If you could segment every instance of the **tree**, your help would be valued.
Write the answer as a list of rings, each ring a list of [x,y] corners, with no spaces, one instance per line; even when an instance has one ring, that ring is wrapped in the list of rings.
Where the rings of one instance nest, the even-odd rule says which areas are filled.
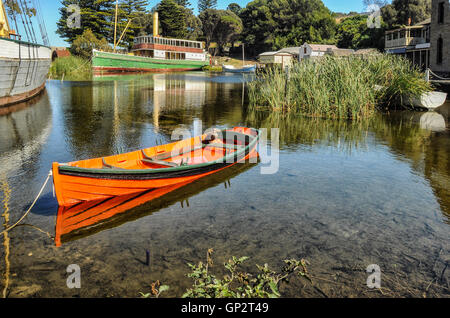
[[[388,27],[391,28],[403,25],[408,25],[410,21],[412,25],[419,23],[431,17],[431,0],[393,0],[391,5],[387,5],[382,8],[382,16]]]
[[[216,9],[217,5],[217,0],[199,0],[198,3],[198,9],[200,13],[208,9]]]
[[[157,7],[157,10],[159,14],[159,19],[162,30],[162,35],[166,37],[181,38],[185,38],[187,33],[186,20],[186,11],[184,7],[179,5],[173,0],[162,0]]]
[[[367,23],[368,15],[356,15],[344,19],[338,24],[336,36],[338,46],[342,48],[360,49],[365,48],[371,48],[375,47],[381,49],[384,47],[384,43],[383,39],[384,33],[384,28],[368,28]]]
[[[191,6],[191,2],[190,4],[189,0],[176,0],[176,2],[177,4],[186,8],[189,8]]]
[[[140,23],[142,18],[142,14],[146,13],[147,0],[122,0],[119,2],[118,19],[118,32],[116,41],[118,41],[122,33],[125,29],[129,21],[130,22],[128,26],[127,30],[119,46],[123,46],[130,47],[133,45],[134,38],[140,34],[141,29],[143,29],[144,25]]]
[[[230,3],[227,8],[227,10],[231,11],[237,15],[238,17],[242,9],[239,4],[235,3]]]
[[[246,7],[240,13],[244,28],[243,36],[243,40],[249,47],[251,54],[255,55],[266,50],[277,50],[285,46],[297,46],[301,45],[305,42],[316,43],[335,43],[336,22],[330,10],[325,6],[321,0],[255,0],[248,3]]]
[[[57,29],[56,33],[67,40],[71,44],[77,36],[82,34],[85,29],[90,29],[96,38],[111,38],[111,36],[114,24],[114,20],[115,0],[61,0],[61,7],[59,10],[60,14],[60,18],[57,24]],[[76,5],[80,8],[81,24],[81,28],[75,28],[68,25],[70,18],[73,13],[68,11],[69,5]]]
[[[186,33],[186,39],[191,40],[199,40],[200,36],[203,34],[202,29],[202,22],[199,17],[195,16],[192,11],[191,9],[186,8],[185,11],[187,35]]]
[[[70,48],[71,53],[78,56],[82,57],[89,60],[92,56],[92,49],[105,50],[110,50],[111,48],[105,38],[98,39],[90,29],[86,29],[82,34],[77,36],[74,40]]]
[[[236,40],[237,37],[241,34],[243,27],[241,19],[235,14],[232,11],[226,10],[206,9],[200,13],[199,18],[202,23],[203,34],[205,39],[207,49],[214,40],[217,43],[220,53],[222,53],[225,45]]]

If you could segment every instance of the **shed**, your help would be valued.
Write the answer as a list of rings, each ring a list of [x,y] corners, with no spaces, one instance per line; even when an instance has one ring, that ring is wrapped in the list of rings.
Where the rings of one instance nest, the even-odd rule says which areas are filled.
[[[292,54],[285,52],[275,51],[277,52],[265,52],[260,54],[259,57],[259,61],[261,64],[268,65],[280,65],[283,67],[292,64],[294,57]]]

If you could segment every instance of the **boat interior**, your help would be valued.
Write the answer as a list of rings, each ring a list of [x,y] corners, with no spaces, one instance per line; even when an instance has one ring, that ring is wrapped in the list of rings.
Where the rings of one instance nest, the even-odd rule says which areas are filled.
[[[132,152],[99,158],[78,161],[66,164],[72,167],[91,169],[137,170],[152,169],[160,169],[198,165],[216,161],[230,154],[244,150],[256,137],[258,133],[254,130],[250,130],[245,132],[231,130],[223,131],[218,130],[211,133],[178,142],[153,147]]]

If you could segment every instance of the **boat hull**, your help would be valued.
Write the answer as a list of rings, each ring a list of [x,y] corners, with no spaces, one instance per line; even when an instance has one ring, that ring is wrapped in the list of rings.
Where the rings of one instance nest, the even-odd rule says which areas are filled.
[[[163,153],[173,153],[182,149],[193,149],[202,142],[206,135],[197,137],[179,142],[150,148],[135,152],[108,157],[92,159],[63,165],[54,162],[52,168],[56,197],[60,206],[70,206],[85,201],[99,200],[142,192],[147,190],[176,185],[182,183],[188,183],[222,170],[226,168],[247,160],[256,149],[259,134],[256,130],[245,128],[235,128],[237,132],[254,132],[255,136],[252,143],[238,151],[229,153],[223,149],[204,151],[203,148],[187,152],[185,156],[180,154],[177,158],[178,162],[189,158],[190,164],[169,169],[125,169],[119,170],[99,169],[106,162],[111,163],[116,167],[122,162],[137,162],[141,164],[143,152],[153,156]],[[97,167],[92,169],[87,167]]]
[[[92,68],[95,74],[104,73],[140,72],[173,72],[182,71],[201,70],[203,66],[208,65],[208,63],[204,61],[178,60],[169,60],[145,57],[128,55],[124,54],[94,51],[92,61]]]
[[[0,106],[7,106],[25,101],[34,97],[40,93],[45,88],[45,84],[51,63],[51,49],[48,47],[26,42],[0,38]]]
[[[225,72],[234,73],[252,73],[256,71],[256,65],[250,67],[236,68],[231,68],[224,65],[223,67],[223,71]]]
[[[432,110],[441,106],[446,102],[447,97],[447,93],[439,92],[430,92],[422,94],[420,98],[408,98],[406,103],[411,106],[416,107]]]

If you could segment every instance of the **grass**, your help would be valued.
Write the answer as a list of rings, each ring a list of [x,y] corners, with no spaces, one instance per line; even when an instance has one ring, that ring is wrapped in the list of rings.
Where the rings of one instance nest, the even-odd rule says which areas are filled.
[[[401,103],[406,96],[418,96],[424,92],[432,90],[430,84],[425,81],[423,74],[408,61],[402,57],[391,55],[382,55],[363,58],[349,57],[351,58],[327,57],[294,64],[288,76],[281,68],[271,69],[261,75],[260,79],[249,84],[249,94],[250,106],[268,108],[275,111],[279,110],[293,112],[312,117],[358,119],[371,117],[378,108],[386,107],[390,108]]]
[[[87,81],[92,79],[92,73],[91,64],[89,60],[76,56],[70,56],[68,57],[63,57],[55,59],[52,63],[50,68],[49,75],[50,79],[66,80],[77,81]]]

